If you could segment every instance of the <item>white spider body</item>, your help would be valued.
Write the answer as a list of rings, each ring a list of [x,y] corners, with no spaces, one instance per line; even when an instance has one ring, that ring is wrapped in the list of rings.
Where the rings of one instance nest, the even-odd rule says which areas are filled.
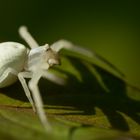
[[[6,69],[10,67],[14,69],[18,72],[21,72],[23,70],[27,56],[27,50],[24,45],[20,44],[21,43],[11,42],[6,42],[4,43],[0,43],[0,78],[1,76],[0,81],[0,88],[8,86],[12,84],[17,80],[17,76],[14,75],[10,73],[5,73]]]
[[[39,92],[38,83],[41,77],[47,78],[48,79],[59,84],[64,84],[65,80],[47,71],[51,66],[60,64],[60,61],[58,53],[62,48],[63,48],[90,57],[91,59],[96,58],[108,64],[110,64],[108,62],[98,55],[88,50],[74,45],[70,42],[65,40],[60,40],[49,46],[46,44],[43,46],[39,46],[27,30],[26,27],[21,27],[19,30],[20,36],[27,42],[30,47],[30,48],[29,52],[28,50],[25,46],[19,43],[14,42],[10,42],[0,43],[0,88],[8,86],[14,83],[18,77],[19,81],[20,81],[23,88],[28,99],[32,106],[34,111],[37,112],[37,113],[42,124],[47,131],[52,129],[51,128],[51,127],[44,112],[42,99]],[[30,78],[30,80],[28,84],[26,82],[25,78]]]

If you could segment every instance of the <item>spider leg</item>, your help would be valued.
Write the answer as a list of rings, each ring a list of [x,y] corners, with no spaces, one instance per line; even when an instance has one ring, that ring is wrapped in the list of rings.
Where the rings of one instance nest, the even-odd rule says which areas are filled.
[[[39,47],[39,45],[33,37],[28,31],[27,27],[25,26],[21,26],[19,29],[19,33],[22,39],[26,41],[25,42],[29,45],[30,48],[34,48]]]
[[[26,82],[25,79],[26,78],[32,78],[32,73],[28,72],[21,72],[18,74],[18,78],[21,84],[28,99],[31,104],[34,111],[35,113],[36,111],[35,106],[33,100],[31,96],[31,94],[28,87]]]
[[[53,82],[54,83],[61,85],[65,85],[66,83],[66,81],[62,78],[60,78],[60,77],[53,74],[47,71],[44,71],[42,76],[47,79]]]
[[[39,91],[38,84],[39,81],[42,76],[42,72],[40,71],[35,73],[34,73],[31,80],[29,82],[29,87],[32,93],[33,98],[35,103],[37,113],[39,116],[39,118],[42,123],[42,124],[47,131],[47,132],[50,131],[51,131],[51,127],[49,123],[47,118],[43,109],[43,102]]]
[[[92,51],[83,47],[82,47],[75,45],[72,43],[66,40],[60,40],[54,43],[50,46],[54,51],[58,52],[62,49],[64,48],[65,49],[75,52],[79,54],[81,54],[90,58],[94,58],[95,60],[95,58],[100,61],[106,64],[111,68],[117,72],[122,76],[124,76],[124,75],[121,71],[108,61],[104,58],[95,52]]]
[[[9,85],[12,83],[7,83],[7,76],[8,78],[11,73],[12,75],[10,76],[14,75],[17,76],[18,74],[18,72],[14,69],[10,67],[8,67],[3,73],[0,77],[0,87],[4,87]],[[16,82],[16,78],[15,76],[15,80]],[[12,80],[13,82],[13,79]],[[8,81],[9,81],[9,80],[8,79]]]
[[[19,73],[14,69],[10,67],[9,68],[8,67],[0,78],[0,81],[1,85],[6,85],[7,84],[6,79],[10,73],[11,74],[17,76],[21,83],[26,95],[32,106],[34,111],[35,111],[35,108],[31,95],[26,83],[24,77],[29,78],[30,78],[29,74],[25,72],[21,72]]]

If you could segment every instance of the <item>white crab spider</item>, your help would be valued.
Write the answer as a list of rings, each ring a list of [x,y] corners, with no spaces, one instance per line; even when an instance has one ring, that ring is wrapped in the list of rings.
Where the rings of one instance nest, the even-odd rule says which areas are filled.
[[[70,42],[65,40],[61,40],[56,42],[50,46],[47,43],[43,46],[39,46],[38,44],[30,34],[25,26],[23,26],[19,28],[19,33],[22,38],[27,42],[31,49],[29,50],[23,45],[19,43],[14,42],[10,42],[0,43],[0,88],[6,87],[14,83],[17,79],[18,78],[21,83],[27,97],[32,106],[34,111],[36,111],[42,124],[47,131],[51,130],[51,126],[48,121],[44,111],[43,109],[43,105],[42,98],[41,98],[38,86],[39,78],[44,77],[59,84],[64,84],[64,80],[48,72],[47,70],[52,66],[60,63],[58,52],[63,48],[79,53],[92,58],[97,58],[103,60],[100,57],[88,50],[74,45]],[[26,83],[25,78],[29,78],[31,79],[28,84]]]

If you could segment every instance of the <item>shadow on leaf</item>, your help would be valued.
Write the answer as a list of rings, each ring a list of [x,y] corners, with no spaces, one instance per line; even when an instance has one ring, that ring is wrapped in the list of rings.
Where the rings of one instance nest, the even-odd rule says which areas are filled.
[[[113,75],[112,74],[96,65],[92,64],[91,63],[89,68],[85,63],[79,59],[68,57],[71,62],[77,71],[79,71],[82,80],[80,82],[75,75],[71,73],[61,69],[56,69],[61,72],[67,75],[68,77],[67,81],[67,85],[63,86],[60,86],[46,80],[42,80],[39,84],[41,91],[42,96],[45,104],[49,105],[54,106],[55,110],[64,109],[75,111],[73,112],[67,112],[52,114],[56,115],[63,115],[61,116],[70,115],[92,115],[96,115],[96,111],[95,108],[98,107],[104,114],[107,118],[111,126],[116,129],[125,131],[129,131],[129,126],[126,119],[122,114],[122,113],[128,116],[137,123],[140,124],[140,116],[138,115],[140,112],[139,108],[140,106],[140,102],[132,99],[128,97],[126,87],[127,87],[126,83],[122,80]],[[27,101],[26,97],[19,82],[16,83],[16,84],[10,87],[0,90],[6,95],[19,100]],[[96,71],[101,80],[101,82],[96,75],[93,71]],[[94,125],[94,123],[88,124],[87,125]],[[86,124],[86,118],[84,122],[85,126]],[[67,108],[68,107],[74,107],[72,108]],[[16,93],[15,91],[16,88]]]
[[[70,57],[69,58],[69,59],[75,68],[79,71],[82,78],[82,81],[77,80],[76,76],[70,73],[63,70],[58,70],[68,75],[68,81],[67,86],[64,87],[54,86],[52,84],[48,86],[48,90],[50,94],[53,90],[53,93],[57,93],[50,95],[47,99],[47,96],[44,100],[47,104],[57,106],[65,106],[63,107],[69,106],[74,107],[77,112],[69,113],[59,113],[62,115],[96,115],[95,107],[99,107],[107,118],[113,128],[120,130],[127,131],[129,130],[129,126],[127,121],[126,119],[122,114],[122,113],[128,116],[137,123],[140,124],[140,116],[138,115],[140,112],[139,108],[140,106],[140,102],[132,99],[128,97],[126,88],[127,86],[125,82],[119,78],[118,78],[107,71],[103,69],[96,65],[91,65],[92,68],[98,73],[104,84],[104,87],[103,85],[93,73],[91,69],[86,66],[81,60]],[[83,123],[86,123],[86,119],[85,122]],[[108,91],[106,89],[107,87]],[[93,125],[95,124],[90,124]]]

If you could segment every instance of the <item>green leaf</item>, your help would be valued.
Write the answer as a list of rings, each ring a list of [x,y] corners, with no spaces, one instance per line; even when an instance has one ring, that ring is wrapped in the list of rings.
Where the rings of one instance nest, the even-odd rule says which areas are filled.
[[[74,58],[74,57],[67,55],[64,57],[62,57],[62,65],[58,66],[51,70],[49,70],[53,72],[66,79],[67,83],[66,85],[62,86],[57,85],[49,81],[42,79],[39,84],[42,96],[44,101],[45,107],[46,112],[53,129],[52,133],[46,133],[39,120],[37,116],[33,111],[25,96],[22,88],[19,82],[10,87],[5,88],[0,90],[0,139],[5,140],[33,140],[44,140],[46,139],[53,140],[107,140],[134,139],[140,139],[140,125],[139,127],[140,119],[140,92],[129,85],[125,82],[125,79],[118,74],[115,74],[113,69],[107,69],[103,64],[102,66],[97,64],[91,60],[79,57]]]

